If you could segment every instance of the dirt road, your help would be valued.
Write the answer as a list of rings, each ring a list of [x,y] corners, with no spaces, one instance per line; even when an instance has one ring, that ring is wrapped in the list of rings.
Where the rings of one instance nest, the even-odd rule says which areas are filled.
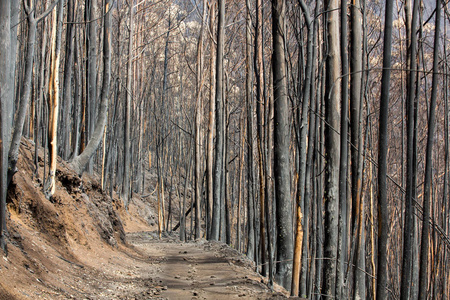
[[[136,247],[138,251],[148,256],[155,268],[153,280],[160,286],[156,289],[152,289],[153,295],[166,299],[281,299],[283,295],[270,292],[262,282],[262,278],[252,271],[250,262],[234,250],[220,243],[214,243],[203,241],[192,243],[180,243],[173,239],[158,240],[153,233],[141,232],[128,235],[127,241]]]

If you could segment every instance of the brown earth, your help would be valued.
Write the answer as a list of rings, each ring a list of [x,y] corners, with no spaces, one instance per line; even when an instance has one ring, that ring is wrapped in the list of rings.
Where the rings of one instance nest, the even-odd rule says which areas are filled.
[[[111,198],[103,192],[95,176],[77,176],[64,161],[58,159],[57,188],[52,200],[46,200],[42,191],[43,161],[43,151],[39,151],[39,179],[33,176],[34,165],[33,160],[34,146],[30,141],[22,140],[18,166],[19,170],[14,177],[8,196],[8,229],[9,233],[8,254],[0,259],[0,299],[198,299],[271,299],[284,298],[282,290],[276,286],[277,292],[271,292],[264,283],[264,279],[253,271],[254,267],[247,258],[224,244],[204,241],[180,243],[174,234],[160,240],[155,232],[154,202],[154,198],[134,196],[127,212],[115,195]]]

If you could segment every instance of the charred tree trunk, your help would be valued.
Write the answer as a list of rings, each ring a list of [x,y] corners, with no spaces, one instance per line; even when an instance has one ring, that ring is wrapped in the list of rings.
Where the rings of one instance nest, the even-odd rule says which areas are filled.
[[[111,0],[106,0],[104,10],[106,13],[104,20],[103,43],[103,78],[101,94],[100,98],[101,100],[95,129],[91,139],[82,153],[74,158],[71,164],[75,171],[79,174],[81,174],[88,163],[90,159],[97,149],[102,139],[105,126],[107,120],[107,116],[111,71],[111,42],[110,38],[111,22],[111,8],[110,10]]]
[[[57,154],[57,129],[59,109],[59,74],[60,58],[61,40],[63,17],[63,12],[64,0],[59,0],[57,11],[53,12],[52,46],[51,53],[51,64],[49,90],[49,118],[48,135],[50,154],[50,159],[49,176],[44,186],[44,193],[49,200],[54,194],[56,187],[56,176]]]
[[[295,242],[293,268],[293,274],[291,288],[291,295],[297,296],[299,292],[300,276],[301,268],[305,268],[307,262],[303,261],[303,257],[307,257],[307,252],[308,246],[303,244],[308,242],[308,234],[306,233],[308,229],[308,204],[305,200],[306,170],[307,146],[307,134],[308,114],[310,102],[311,86],[313,59],[313,26],[309,11],[304,1],[300,0],[299,3],[303,13],[308,32],[307,39],[307,47],[306,70],[305,79],[303,85],[303,96],[301,117],[299,121],[300,125],[299,153],[300,159],[298,184],[297,207],[297,226],[295,238]]]
[[[128,49],[127,72],[127,87],[126,96],[125,113],[124,136],[124,163],[123,174],[122,197],[124,204],[125,208],[128,209],[129,202],[130,198],[130,178],[131,158],[132,154],[131,149],[131,103],[133,100],[133,91],[132,84],[133,74],[132,70],[133,62],[133,47],[134,25],[134,1],[130,1],[129,6],[129,32]]]
[[[252,24],[250,10],[250,1],[246,0],[246,102],[247,124],[247,202],[247,246],[246,255],[252,260],[254,260],[255,246],[255,230],[253,225],[254,223],[254,202],[253,177],[254,179],[253,170],[253,126],[252,83],[251,45],[252,43]]]
[[[35,19],[34,12],[35,14],[34,0],[26,0],[30,3],[24,2],[24,9],[27,15],[28,30],[27,49],[25,65],[25,73],[23,79],[17,116],[14,123],[14,134],[13,134],[8,156],[8,171],[7,184],[9,185],[13,176],[17,171],[16,166],[19,154],[20,141],[22,136],[25,119],[27,114],[29,101],[31,97],[33,65],[36,39],[37,24],[47,16],[51,12],[58,2],[59,0],[54,2],[43,14],[36,18]]]
[[[383,68],[381,85],[380,104],[379,135],[378,170],[378,247],[377,278],[376,299],[388,299],[387,288],[387,247],[389,228],[389,215],[387,201],[387,187],[386,183],[387,171],[387,149],[388,151],[387,138],[388,134],[387,132],[389,104],[389,95],[391,63],[392,30],[393,14],[393,0],[386,0],[384,36],[383,53]]]
[[[215,158],[214,175],[213,198],[213,208],[211,234],[211,240],[219,240],[221,220],[221,207],[223,207],[222,203],[224,200],[222,196],[224,195],[222,190],[223,186],[222,181],[224,177],[223,175],[224,155],[224,134],[225,130],[224,125],[224,90],[223,86],[224,82],[224,68],[223,64],[224,42],[225,10],[225,0],[218,0],[219,11],[218,18],[217,46],[216,67],[216,95],[215,99],[216,105],[216,139]]]
[[[440,17],[441,9],[441,0],[436,0],[435,21],[435,32],[434,41],[433,64],[432,87],[429,111],[426,155],[425,176],[424,183],[423,218],[420,254],[419,285],[419,299],[423,300],[427,299],[427,282],[428,274],[427,276],[428,261],[429,245],[430,219],[430,206],[432,174],[432,160],[434,137],[434,131],[436,116],[436,108],[438,76],[439,48],[440,29],[441,25]]]
[[[0,87],[0,172],[0,247],[7,256],[6,234],[7,230],[6,225],[6,204],[7,184],[8,154],[10,145],[11,125],[11,113],[14,101],[13,100],[13,85],[12,77],[10,77],[11,42],[10,33],[11,22],[10,15],[11,1],[7,0],[0,0]]]
[[[272,0],[272,18],[273,52],[272,60],[273,76],[274,112],[274,168],[276,212],[277,238],[277,263],[275,281],[287,289],[290,289],[291,284],[293,251],[293,235],[292,212],[290,181],[289,142],[290,133],[289,122],[289,114],[285,52],[285,4],[284,0]]]
[[[324,130],[325,144],[325,173],[324,200],[325,208],[324,231],[324,268],[322,287],[322,293],[328,297],[335,297],[336,288],[337,256],[338,238],[339,192],[339,173],[340,147],[339,136],[336,130],[340,125],[340,107],[341,87],[339,79],[341,73],[339,41],[340,43],[338,1],[336,0],[328,0],[326,4],[327,15],[326,19],[327,25],[327,43],[325,103],[325,120],[326,122]]]

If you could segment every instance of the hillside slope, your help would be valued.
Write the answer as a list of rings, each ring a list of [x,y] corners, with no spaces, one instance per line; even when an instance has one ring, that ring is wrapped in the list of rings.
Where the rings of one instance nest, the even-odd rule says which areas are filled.
[[[152,232],[156,229],[154,213],[151,208],[154,204],[151,196],[141,200],[136,194],[132,200],[128,211],[124,210],[120,200],[115,195],[112,199],[102,191],[96,177],[84,175],[80,178],[64,161],[58,159],[57,188],[54,196],[49,202],[42,193],[43,151],[39,149],[39,177],[34,179],[34,145],[30,141],[22,140],[18,165],[19,171],[14,177],[8,196],[8,207],[9,253],[0,260],[0,299],[185,299],[234,298],[247,299],[283,297],[268,290],[260,276],[253,272],[251,262],[237,252],[222,244],[203,241],[195,243],[179,243],[177,238],[168,236],[162,241]]]

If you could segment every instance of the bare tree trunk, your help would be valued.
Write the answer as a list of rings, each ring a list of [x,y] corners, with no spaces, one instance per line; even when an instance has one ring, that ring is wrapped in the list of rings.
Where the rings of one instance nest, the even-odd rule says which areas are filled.
[[[19,18],[20,6],[21,0],[17,0],[15,1],[11,1],[10,8],[10,23],[11,27],[10,34],[11,39],[10,48],[10,70],[9,74],[10,78],[10,82],[13,84],[12,89],[12,95],[14,100],[18,98],[15,96],[16,76],[17,54],[18,39],[19,35],[18,34],[19,22],[20,22]]]
[[[86,21],[89,21],[86,25],[87,29],[86,35],[87,41],[87,62],[86,66],[87,76],[86,75],[87,83],[87,103],[86,119],[87,123],[85,127],[87,134],[85,143],[87,144],[90,140],[93,134],[95,123],[95,116],[97,104],[97,23],[96,18],[97,4],[97,0],[88,0],[86,3]],[[92,162],[91,157],[87,166],[88,172],[91,173],[93,165]]]
[[[308,235],[305,231],[307,232],[308,226],[307,227],[308,213],[307,209],[308,205],[304,199],[305,191],[306,177],[307,135],[308,114],[310,102],[311,86],[313,59],[313,26],[309,11],[304,1],[300,0],[299,3],[304,15],[306,26],[308,31],[307,42],[306,72],[303,87],[302,113],[299,121],[300,125],[299,153],[300,159],[298,184],[297,207],[297,227],[295,241],[293,268],[293,273],[291,291],[291,295],[297,296],[299,292],[300,274],[300,269],[304,266],[308,263],[301,260],[307,256],[307,245],[303,245],[303,242],[307,243]],[[304,218],[302,221],[303,214],[305,214]]]
[[[98,114],[97,121],[93,135],[83,152],[74,158],[71,164],[73,168],[77,173],[81,174],[92,156],[97,149],[102,139],[103,133],[107,119],[108,102],[110,86],[111,62],[111,42],[110,38],[111,22],[111,9],[110,11],[111,0],[105,0],[105,6],[104,11],[107,12],[104,19],[103,56],[103,82],[102,84],[100,108]]]
[[[79,48],[80,50],[79,44],[80,40],[77,34],[75,34],[75,41],[74,54],[76,63],[75,64],[75,77],[74,84],[75,88],[74,97],[73,123],[72,148],[71,159],[79,154],[79,152],[81,141],[82,113],[82,98],[81,100],[82,92],[82,83],[83,81],[81,77],[82,72],[81,68],[81,64],[82,66]]]
[[[365,247],[361,233],[364,234],[364,222],[361,222],[356,228],[356,218],[361,219],[361,215],[357,215],[355,208],[359,206],[364,214],[361,203],[362,199],[361,192],[362,173],[360,169],[361,165],[360,161],[362,157],[362,145],[361,124],[362,76],[362,9],[360,0],[355,0],[350,7],[350,17],[351,29],[350,36],[351,40],[350,71],[351,72],[350,85],[351,89],[350,94],[350,107],[351,155],[351,177],[352,189],[351,193],[352,197],[352,213],[350,227],[352,225],[353,237],[357,230],[361,231],[360,237],[355,254],[355,259],[356,265],[354,275],[354,299],[365,299],[366,295],[365,274],[364,270],[360,270],[358,262],[365,262]]]
[[[74,25],[72,24],[75,20],[75,0],[68,0],[67,5],[67,16],[66,39],[66,43],[64,72],[63,95],[63,110],[62,119],[63,121],[60,127],[63,134],[62,140],[62,155],[65,160],[69,159],[70,155],[70,133],[71,125],[70,123],[75,121],[70,119],[70,110],[73,105],[75,105],[72,94],[72,83],[73,69],[74,53],[73,55],[74,47]]]
[[[200,226],[201,218],[201,209],[202,187],[202,160],[203,136],[202,132],[203,110],[202,92],[203,82],[203,47],[204,33],[206,25],[206,13],[207,5],[206,0],[203,0],[202,20],[197,47],[197,84],[196,91],[197,95],[196,104],[195,141],[195,204],[196,202],[195,210],[195,239],[201,239],[201,224]]]
[[[223,87],[224,79],[223,73],[224,73],[223,59],[224,45],[225,8],[225,0],[218,0],[219,12],[217,39],[216,75],[216,96],[215,100],[216,104],[216,139],[215,158],[214,177],[213,200],[213,209],[211,233],[211,240],[219,240],[221,219],[221,213],[220,208],[222,207],[221,203],[223,202],[223,193],[222,189],[224,152],[224,120],[224,91]]]
[[[378,245],[377,278],[376,299],[388,299],[387,288],[388,275],[387,272],[387,247],[389,228],[389,215],[387,203],[387,187],[386,183],[387,167],[387,148],[388,150],[387,139],[388,134],[387,131],[388,119],[389,97],[391,58],[392,32],[393,12],[393,0],[386,0],[384,33],[383,56],[383,68],[381,85],[380,104],[379,131],[378,175]]]
[[[10,20],[10,13],[11,1],[7,0],[0,0],[0,87],[0,172],[0,247],[7,256],[6,232],[7,234],[6,221],[6,205],[7,183],[7,173],[8,159],[7,155],[9,151],[11,130],[11,117],[10,117],[14,101],[13,100],[13,85],[12,78],[10,75],[11,44],[10,29],[11,25]]]
[[[348,111],[349,103],[349,96],[348,87],[349,79],[348,44],[348,23],[347,25],[348,4],[348,0],[341,0],[341,7],[340,14],[341,25],[340,44],[342,73],[341,82],[341,109],[340,132],[340,150],[339,173],[339,204],[338,235],[337,263],[336,272],[336,298],[341,299],[348,298],[346,286],[346,280],[345,269],[348,262],[348,222],[347,187],[348,165],[348,137],[349,115]]]
[[[261,272],[262,276],[266,276],[266,257],[265,232],[265,206],[264,204],[267,199],[265,199],[266,183],[265,181],[266,177],[265,173],[264,150],[264,108],[266,100],[264,89],[265,82],[264,78],[263,51],[263,21],[263,7],[262,0],[256,0],[256,8],[255,39],[254,68],[256,80],[256,106],[257,126],[256,130],[257,146],[257,153],[259,176],[259,197],[260,201],[259,230],[259,245]]]
[[[276,210],[277,238],[277,259],[276,282],[289,290],[291,285],[293,250],[292,205],[291,201],[289,155],[289,139],[290,135],[289,124],[289,113],[285,57],[285,4],[284,0],[272,0],[272,18],[273,48],[272,65],[273,71],[274,115],[274,173]]]
[[[129,34],[128,49],[127,72],[127,85],[126,98],[125,113],[124,136],[124,161],[122,193],[122,197],[124,204],[125,208],[128,209],[129,202],[130,198],[130,178],[131,156],[132,156],[131,149],[131,103],[133,99],[134,92],[132,86],[132,82],[133,74],[132,70],[133,62],[133,46],[134,24],[134,1],[129,1]]]
[[[340,147],[339,136],[335,130],[340,127],[340,109],[341,87],[339,79],[341,73],[339,41],[340,43],[338,1],[336,0],[330,0],[326,2],[327,18],[327,48],[326,71],[325,108],[325,158],[325,179],[324,202],[325,206],[324,235],[324,272],[322,286],[322,293],[328,297],[334,297],[336,290],[336,283],[338,240],[339,188],[339,173]]]
[[[49,96],[49,120],[48,133],[49,139],[50,159],[49,176],[45,185],[44,186],[44,193],[49,200],[54,194],[56,187],[56,177],[57,155],[57,129],[59,109],[59,72],[60,58],[61,40],[63,17],[64,0],[59,0],[57,11],[53,12],[52,46],[51,53],[51,68],[50,73]]]
[[[207,199],[208,209],[206,214],[207,216],[207,238],[210,239],[211,231],[212,217],[213,203],[213,199],[214,155],[214,139],[215,117],[215,98],[214,81],[215,75],[214,54],[214,41],[211,37],[210,44],[210,82],[209,109],[208,131],[207,150],[207,185],[206,183]],[[214,28],[215,12],[214,8],[216,3],[213,0],[210,6],[210,28],[209,28],[211,32],[214,32]]]
[[[253,167],[253,121],[252,76],[251,51],[252,37],[252,24],[250,10],[250,1],[246,0],[246,103],[247,125],[247,203],[247,255],[251,260],[255,260],[255,229],[253,225],[254,223],[254,186],[253,182],[254,178]]]
[[[429,111],[427,144],[424,186],[423,217],[420,257],[419,282],[419,299],[423,300],[427,299],[427,274],[428,260],[429,244],[430,218],[430,205],[432,173],[432,158],[434,138],[434,130],[436,115],[435,111],[436,107],[438,76],[439,48],[440,29],[441,25],[440,17],[441,11],[441,0],[436,0],[435,21],[435,28],[433,60],[432,87]]]
[[[409,299],[411,290],[412,266],[413,262],[412,257],[412,245],[414,236],[413,223],[414,212],[413,211],[413,198],[415,194],[415,173],[416,168],[414,162],[414,130],[415,126],[414,109],[415,96],[414,89],[415,84],[417,60],[416,61],[417,47],[417,42],[416,25],[418,16],[419,0],[414,0],[412,15],[410,43],[409,47],[410,63],[408,74],[406,105],[407,115],[407,156],[406,161],[407,165],[406,178],[405,215],[404,222],[403,247],[403,251],[400,295],[400,299],[404,300]]]
[[[18,111],[14,124],[14,134],[13,134],[8,156],[8,171],[7,184],[9,184],[13,176],[17,171],[16,166],[19,154],[20,141],[22,136],[25,120],[28,110],[28,106],[31,95],[32,82],[33,64],[35,48],[37,24],[47,16],[51,12],[58,2],[59,0],[55,1],[44,13],[37,18],[34,17],[35,9],[33,0],[26,0],[30,3],[24,2],[25,10],[27,15],[28,29],[27,49],[25,67],[25,73],[22,82],[22,86]]]

